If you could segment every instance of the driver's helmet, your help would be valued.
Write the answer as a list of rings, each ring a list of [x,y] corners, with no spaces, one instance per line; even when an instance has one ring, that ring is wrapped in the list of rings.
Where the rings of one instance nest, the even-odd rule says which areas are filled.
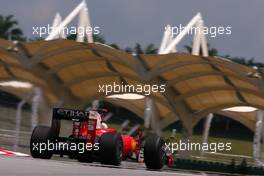
[[[103,129],[107,129],[108,127],[108,125],[104,122],[102,122],[101,128]]]
[[[90,111],[89,116],[89,118],[94,119],[96,119],[97,120],[96,129],[98,129],[102,128],[102,119],[100,114],[96,111]]]

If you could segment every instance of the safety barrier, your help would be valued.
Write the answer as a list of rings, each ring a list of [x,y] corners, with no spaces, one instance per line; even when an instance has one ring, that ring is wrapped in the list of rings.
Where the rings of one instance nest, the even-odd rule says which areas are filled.
[[[247,166],[246,162],[244,161],[239,165],[234,164],[236,163],[226,164],[218,162],[214,162],[198,160],[181,159],[177,159],[172,167],[177,169],[194,170],[203,171],[216,172],[238,174],[257,175],[264,175],[264,169],[263,167],[259,167]]]

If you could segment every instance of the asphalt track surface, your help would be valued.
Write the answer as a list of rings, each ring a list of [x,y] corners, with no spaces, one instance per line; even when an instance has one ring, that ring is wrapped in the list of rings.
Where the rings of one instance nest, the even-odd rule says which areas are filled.
[[[144,164],[135,163],[127,162],[123,162],[121,166],[115,167],[104,165],[97,163],[80,163],[76,161],[72,160],[58,159],[47,160],[39,159],[34,159],[30,157],[1,156],[0,157],[0,175],[3,176],[117,176],[115,175],[124,176],[168,176],[172,175],[183,176],[206,175],[208,175],[204,173],[188,172],[165,169],[162,171],[156,171],[146,170]],[[213,173],[209,175],[214,175]]]
[[[170,168],[165,168],[161,171],[155,171],[147,170],[144,164],[132,162],[123,161],[121,165],[116,167],[111,166],[107,165],[103,165],[99,163],[81,163],[75,160],[71,160],[66,157],[61,158],[55,155],[51,160],[38,159],[34,159],[30,157],[4,155],[0,155],[0,176],[117,176],[115,175],[122,176],[171,176],[169,175],[185,176],[206,175],[211,176],[217,174],[206,174],[201,172],[181,171],[177,170],[173,170]],[[11,130],[0,130],[0,149],[12,150],[14,135]],[[29,152],[28,145],[30,135],[20,138],[20,143],[24,144],[17,149],[18,152],[27,153]]]

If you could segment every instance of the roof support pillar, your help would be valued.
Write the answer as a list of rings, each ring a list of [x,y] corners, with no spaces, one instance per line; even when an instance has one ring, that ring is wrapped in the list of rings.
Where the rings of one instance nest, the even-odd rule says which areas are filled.
[[[81,10],[86,6],[85,1],[82,1],[63,21],[58,25],[57,26],[53,31],[52,29],[52,33],[44,40],[51,40],[55,38],[53,37],[56,37],[66,25],[70,23],[77,14],[78,16],[78,12],[79,14]]]
[[[188,31],[192,28],[190,27],[194,26],[197,22],[198,21],[202,19],[201,16],[201,14],[199,13],[197,13],[186,26],[181,32],[182,33],[179,33],[167,47],[163,49],[164,50],[159,53],[161,54],[165,54],[170,52],[182,39],[187,33],[188,35]]]
[[[204,130],[203,128],[204,132],[203,130],[202,144],[204,143],[208,143],[208,138],[211,125],[212,120],[214,116],[211,112],[210,114],[208,114],[204,123]],[[201,150],[200,152],[200,156],[203,157],[204,155],[204,150]]]
[[[93,100],[92,103],[92,109],[96,109],[99,108],[99,102],[100,104],[99,100]]]
[[[93,39],[92,32],[88,32],[87,34],[86,30],[91,30],[86,28],[91,28],[90,17],[89,18],[88,8],[86,3],[85,0],[83,0],[66,18],[62,21],[61,22],[61,18],[56,18],[53,20],[57,23],[53,23],[53,29],[51,33],[45,40],[51,40],[57,38],[57,36],[61,36],[66,37],[64,33],[63,32],[64,27],[67,25],[79,14],[79,27],[85,29],[85,32],[81,34],[78,31],[76,40],[79,42],[83,42],[86,34],[87,39],[88,43],[93,43]]]
[[[264,113],[263,110],[257,110],[256,120],[256,124],[254,137],[253,144],[253,158],[255,162],[258,162],[260,158],[260,149],[261,135],[263,128],[262,130],[263,122],[263,117]]]
[[[91,24],[90,19],[88,8],[85,2],[86,1],[82,1],[85,3],[85,7],[83,8],[82,9],[79,14],[79,27],[81,27],[85,29],[86,31],[90,31],[92,29],[88,29],[91,28]],[[85,34],[77,33],[77,36],[76,41],[80,42],[84,42],[85,36],[86,33],[87,42],[89,43],[93,43],[93,37],[92,32],[85,32]]]
[[[182,131],[182,136],[180,142],[181,147],[179,147],[179,151],[178,151],[180,159],[181,158],[183,158],[187,159],[191,158],[192,151],[188,149],[188,145],[191,141],[193,130],[191,126],[184,126],[183,124]]]
[[[139,129],[140,125],[141,124],[138,124],[134,126],[127,134],[127,135],[131,136]]]
[[[61,23],[62,19],[61,15],[58,13],[56,13],[56,14],[53,21],[52,27],[52,31],[53,33],[53,29],[54,31],[56,27]],[[63,33],[65,32],[59,32],[56,36],[55,35],[53,39],[62,38],[64,39],[68,37]]]
[[[170,138],[171,139],[175,139],[177,130],[174,128],[173,130],[172,128],[172,132]]]
[[[120,131],[122,132],[128,125],[130,122],[130,120],[125,120],[121,125]]]
[[[22,109],[25,104],[29,101],[32,96],[32,92],[31,92],[25,96],[18,104],[17,106],[16,117],[15,135],[15,139],[13,149],[14,147],[14,151],[16,151],[18,147],[19,143],[20,133],[21,126],[22,116]]]
[[[151,97],[146,97],[145,100],[145,108],[144,117],[145,123],[144,121],[145,128],[151,130],[157,134],[160,134],[161,132],[159,124],[159,120],[157,115],[158,113],[156,111],[155,102],[153,98]]]
[[[163,33],[163,38],[159,49],[159,53],[162,53],[163,51],[168,45],[169,44],[173,41],[172,27],[169,25],[168,24],[165,28],[164,35]],[[177,52],[176,45],[168,52]]]
[[[261,134],[262,142],[262,147],[260,147],[261,153],[260,151],[261,162],[264,163],[264,144],[263,146],[264,142],[264,123],[262,123],[262,130]]]
[[[104,118],[104,121],[106,121],[110,119],[112,116],[113,118],[113,114],[110,112],[108,113],[107,114]]]
[[[33,91],[34,93],[34,94],[32,98],[31,111],[32,109],[31,118],[31,130],[32,132],[35,127],[36,125],[37,127],[39,116],[39,107],[42,102],[42,92],[41,88],[37,87],[35,87]]]

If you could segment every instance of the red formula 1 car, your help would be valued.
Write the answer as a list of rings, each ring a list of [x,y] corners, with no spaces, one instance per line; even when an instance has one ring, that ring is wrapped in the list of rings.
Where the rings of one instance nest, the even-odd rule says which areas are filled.
[[[62,108],[54,108],[53,110],[52,127],[42,126],[38,126],[33,130],[30,143],[30,149],[32,157],[35,158],[50,159],[53,154],[59,154],[60,156],[67,155],[72,159],[76,159],[81,162],[92,162],[94,161],[112,165],[119,165],[122,160],[129,158],[139,159],[142,152],[144,153],[144,161],[148,169],[161,169],[164,164],[172,165],[173,161],[173,157],[168,152],[164,151],[164,141],[158,135],[151,135],[146,138],[143,146],[142,135],[142,130],[138,130],[137,136],[135,137],[120,134],[117,129],[109,128],[107,126],[102,120],[104,116],[103,113],[105,111],[99,109],[87,111],[66,109]],[[60,129],[60,124],[61,120],[71,120],[73,123],[72,134],[67,137],[59,137]]]

